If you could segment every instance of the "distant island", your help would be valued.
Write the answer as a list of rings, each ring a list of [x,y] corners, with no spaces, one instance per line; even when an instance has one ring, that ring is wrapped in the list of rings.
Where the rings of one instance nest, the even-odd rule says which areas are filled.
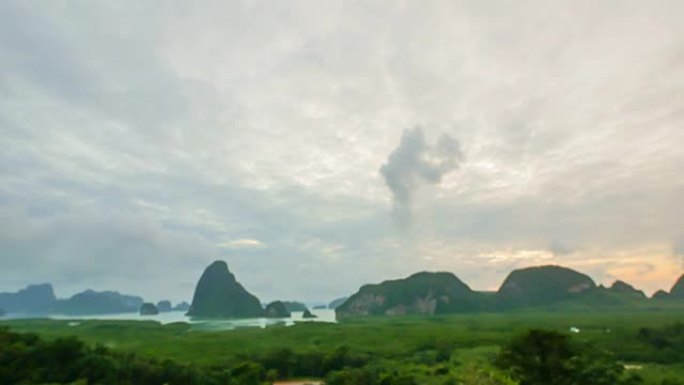
[[[291,312],[289,311],[284,303],[280,301],[274,301],[266,306],[264,314],[267,318],[288,318],[291,316]]]
[[[233,274],[229,271],[227,263],[223,261],[216,261],[206,268],[197,285],[190,308],[187,315],[197,317],[222,318],[247,318],[260,317],[264,315],[264,311],[258,298],[249,292],[238,282]]]
[[[587,275],[565,267],[549,265],[514,270],[506,278],[496,292],[486,292],[473,290],[451,272],[420,272],[404,278],[364,285],[354,295],[333,300],[327,307],[334,310],[338,319],[363,316],[422,315],[482,312],[501,312],[527,310],[544,311],[603,311],[613,309],[630,309],[641,310],[684,307],[684,275],[678,279],[669,292],[662,289],[649,298],[641,291],[623,281],[616,281],[609,287],[598,285]],[[112,291],[86,290],[67,299],[57,299],[51,283],[31,285],[15,293],[0,293],[0,315],[101,315],[138,312],[144,316],[171,311],[184,311],[189,317],[204,318],[288,318],[292,312],[302,312],[305,318],[315,317],[303,303],[295,301],[274,301],[264,306],[258,298],[239,283],[225,261],[215,261],[206,268],[198,281],[191,304],[182,301],[174,307],[170,301],[144,302],[143,298]],[[313,309],[320,309],[326,306],[317,306]]]
[[[74,295],[66,299],[59,299],[55,296],[53,286],[48,283],[43,284],[31,285],[14,293],[0,293],[0,307],[9,315],[31,316],[60,315],[74,316],[119,314],[124,313],[134,313],[139,311],[144,302],[142,297],[124,294],[114,291],[104,291],[100,292],[89,289]],[[170,309],[171,303],[167,301],[160,301],[164,311],[187,311],[189,305],[183,302]]]
[[[344,303],[349,297],[345,297],[336,298],[328,304],[328,309],[335,309]]]
[[[581,311],[603,311],[611,309],[627,309],[644,310],[662,307],[684,306],[684,276],[677,281],[669,293],[661,291],[649,299],[643,292],[624,282],[618,280],[609,288],[597,285],[589,276],[573,270],[559,266],[540,266],[515,270],[509,274],[497,292],[480,292],[471,290],[468,286],[451,273],[418,273],[403,279],[385,281],[379,284],[361,286],[358,292],[336,308],[337,319],[352,317],[375,315],[404,315],[409,314],[424,315],[475,312],[493,312],[525,310],[554,311],[560,310]]]
[[[286,308],[289,312],[303,312],[307,310],[308,309],[306,305],[304,303],[296,301],[282,301]]]
[[[379,284],[364,285],[352,297],[337,299],[329,307],[335,307],[338,319],[358,316],[425,315],[471,312],[496,312],[529,309],[540,311],[566,309],[577,311],[616,308],[646,309],[661,306],[665,307],[678,306],[677,295],[683,291],[684,279],[680,279],[669,293],[662,294],[657,298],[647,298],[644,293],[622,281],[617,281],[609,288],[599,286],[588,276],[574,270],[559,266],[541,266],[515,270],[508,275],[497,292],[474,291],[451,272],[420,272],[403,279],[385,281]],[[294,303],[275,301],[262,308],[261,302],[238,282],[224,261],[216,261],[207,268],[198,283],[189,316],[234,318],[259,317],[283,317],[294,310]],[[305,317],[314,317],[305,306]]]

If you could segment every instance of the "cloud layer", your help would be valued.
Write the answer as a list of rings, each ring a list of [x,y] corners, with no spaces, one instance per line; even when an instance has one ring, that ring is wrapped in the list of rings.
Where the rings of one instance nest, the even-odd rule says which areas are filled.
[[[263,298],[328,299],[354,291],[361,284],[424,270],[452,270],[476,288],[494,288],[510,268],[540,263],[561,263],[588,270],[596,280],[625,279],[650,291],[670,287],[682,266],[673,256],[684,233],[684,150],[684,26],[679,19],[684,7],[681,1],[537,2],[436,1],[425,5],[391,2],[299,1],[278,3],[259,1],[137,2],[135,6],[121,3],[4,1],[0,6],[0,227],[1,291],[38,281],[52,281],[63,296],[86,288],[127,290],[153,299],[188,299],[202,268],[216,258],[225,258],[244,284]],[[396,232],[391,218],[395,209],[411,213],[410,231]],[[277,279],[284,276],[311,277],[285,282]]]

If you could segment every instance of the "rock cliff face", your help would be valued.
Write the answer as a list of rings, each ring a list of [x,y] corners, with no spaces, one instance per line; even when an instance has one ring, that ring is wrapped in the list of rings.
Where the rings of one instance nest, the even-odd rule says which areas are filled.
[[[671,290],[670,293],[670,297],[674,299],[684,299],[684,275],[682,275],[674,285]]]
[[[474,310],[481,306],[481,294],[474,292],[453,274],[442,272],[433,273],[427,272],[421,272],[404,279],[386,281],[376,285],[365,285],[355,294],[336,308],[336,313],[339,318],[352,316],[375,315],[431,314],[461,312]]]
[[[197,285],[188,315],[198,317],[225,318],[242,318],[259,317],[264,314],[259,299],[250,293],[240,284],[229,270],[225,261],[216,261],[206,268]]]
[[[267,305],[265,309],[265,316],[269,318],[288,318],[292,315],[284,303],[280,301],[274,301]]]
[[[497,301],[500,307],[531,306],[544,305],[571,298],[576,295],[596,289],[596,283],[588,276],[570,269],[558,266],[541,266],[515,270],[509,274],[497,293]]]

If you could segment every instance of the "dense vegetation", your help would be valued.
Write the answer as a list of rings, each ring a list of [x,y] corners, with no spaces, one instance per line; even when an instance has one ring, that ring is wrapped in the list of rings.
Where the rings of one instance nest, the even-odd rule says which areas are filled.
[[[579,343],[570,340],[570,336],[559,332],[536,329],[517,337],[504,346],[497,359],[497,366],[503,369],[522,385],[629,385],[642,383],[641,378],[635,374],[625,375],[625,367],[614,359],[610,354],[587,343]]]
[[[556,366],[567,369],[567,375],[557,382],[544,383],[569,385],[582,383],[588,385],[639,383],[637,376],[642,378],[644,385],[671,385],[684,378],[682,359],[684,327],[676,322],[682,318],[682,312],[591,314],[582,313],[544,314],[529,313],[461,315],[422,317],[373,317],[348,321],[340,324],[302,323],[290,327],[248,328],[226,331],[203,331],[201,325],[177,324],[162,325],[149,321],[83,321],[23,320],[0,322],[11,330],[4,331],[0,348],[0,371],[18,376],[0,378],[2,384],[68,383],[89,378],[89,384],[142,384],[150,385],[161,384],[253,384],[288,378],[322,378],[332,385],[452,384],[481,385],[536,385],[541,377],[522,377],[519,368],[525,368],[525,373],[535,373],[530,350],[557,356]],[[50,355],[67,348],[67,354],[58,353],[60,357],[72,357],[69,362],[55,361]],[[535,338],[530,329],[543,329],[543,338]],[[570,337],[566,334],[571,326],[582,331]],[[49,373],[45,370],[62,370],[66,373]],[[21,376],[25,382],[15,382]]]

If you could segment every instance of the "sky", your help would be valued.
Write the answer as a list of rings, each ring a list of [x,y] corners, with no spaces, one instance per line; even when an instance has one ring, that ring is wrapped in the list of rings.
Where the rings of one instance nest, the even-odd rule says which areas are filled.
[[[90,288],[141,295],[149,300],[189,300],[202,270],[215,259],[225,260],[240,282],[263,300],[286,299],[325,301],[355,292],[362,284],[406,276],[417,271],[451,271],[476,290],[496,290],[511,269],[556,263],[582,271],[604,285],[620,278],[650,293],[669,288],[684,271],[684,90],[684,2],[676,0],[481,1],[163,1],[56,1],[6,0],[0,8],[0,291],[14,291],[31,283],[52,282],[59,298]]]

